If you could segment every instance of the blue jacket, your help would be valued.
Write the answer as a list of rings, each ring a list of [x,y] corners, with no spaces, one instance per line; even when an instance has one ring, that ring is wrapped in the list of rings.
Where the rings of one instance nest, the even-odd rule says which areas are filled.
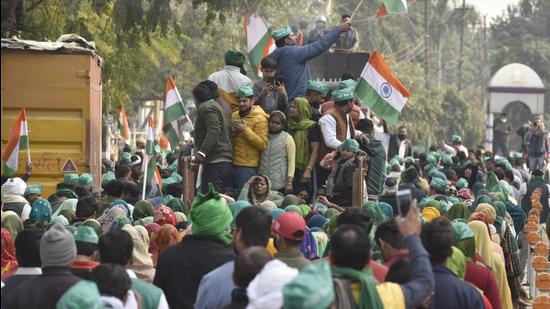
[[[465,282],[457,277],[447,268],[439,266],[432,266],[433,272],[435,279],[435,290],[430,308],[461,309],[465,308],[472,309],[484,309],[485,307],[480,293],[470,284]]]
[[[276,73],[283,77],[284,82],[288,96],[289,103],[294,98],[300,96],[305,96],[308,82],[310,78],[310,70],[306,62],[315,57],[320,55],[327,50],[339,39],[341,32],[340,28],[338,27],[329,32],[316,42],[303,46],[286,46],[275,49],[269,56],[277,61]]]

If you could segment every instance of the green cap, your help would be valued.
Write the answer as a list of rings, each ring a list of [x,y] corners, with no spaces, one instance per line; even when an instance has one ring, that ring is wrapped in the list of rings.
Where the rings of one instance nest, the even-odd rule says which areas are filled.
[[[469,223],[465,220],[460,218],[458,219],[454,219],[451,223],[455,236],[455,242],[465,239],[472,238],[474,237],[474,233],[473,231],[468,224]]]
[[[357,83],[355,80],[351,79],[346,79],[348,80],[342,80],[338,85],[337,90],[346,89],[346,88],[350,88],[354,89]]]
[[[404,160],[404,163],[409,164],[414,164],[415,162],[415,161],[414,157],[408,156],[410,157],[406,157]]]
[[[461,178],[456,182],[455,186],[457,189],[461,189],[466,188],[468,187],[468,183],[464,178]]]
[[[69,185],[76,186],[78,183],[78,174],[74,173],[68,173],[64,174],[64,183]]]
[[[308,83],[308,88],[306,89],[316,91],[323,94],[323,95],[327,95],[329,90],[329,86],[324,83],[317,81],[313,80],[309,80]]]
[[[335,102],[338,102],[347,101],[354,98],[354,93],[353,88],[346,88],[344,89],[340,89],[333,92],[332,95]]]
[[[354,139],[346,139],[338,148],[339,151],[353,152],[354,153],[358,151],[359,149],[359,143]]]
[[[285,37],[290,35],[292,32],[292,31],[291,27],[287,25],[287,26],[282,27],[275,30],[271,34],[274,40],[277,41]]]
[[[98,244],[99,240],[98,236],[94,229],[89,226],[81,225],[76,229],[76,233],[74,234],[75,240],[76,241],[85,242],[94,244]]]
[[[252,88],[249,86],[245,85],[240,87],[239,87],[236,93],[236,96],[237,98],[250,97],[254,96]]]
[[[444,166],[451,166],[453,162],[451,156],[447,155],[443,155],[441,161]]]
[[[245,61],[245,55],[242,53],[237,51],[231,50],[227,50],[224,55],[224,60],[226,65],[231,65],[239,67],[243,66],[243,65]]]
[[[104,308],[100,293],[96,284],[93,281],[83,280],[74,285],[64,293],[57,303],[56,308],[73,309],[80,308],[97,309]]]
[[[452,135],[452,139],[451,137],[452,142],[462,142],[461,136],[457,134]]]
[[[317,263],[313,263],[303,268],[297,276],[283,287],[283,294],[284,308],[289,309],[327,308],[333,303],[335,296],[332,275],[327,261]]]
[[[102,182],[102,186],[104,187],[111,181],[116,179],[116,176],[114,172],[112,171],[107,171],[103,176]]]
[[[132,161],[131,160],[131,154],[127,152],[123,152],[121,155],[120,162],[121,165],[126,166],[130,166]]]
[[[435,178],[439,178],[445,180],[443,181],[447,181],[446,175],[435,168],[433,169],[432,169],[428,172],[430,176],[430,177]]]
[[[30,184],[32,185],[28,185],[24,193],[24,196],[29,196],[27,195],[34,194],[41,195],[42,193],[43,186],[39,184]]]
[[[430,183],[430,186],[441,192],[446,192],[447,188],[447,181],[441,178],[437,177],[432,177],[432,179]]]
[[[512,152],[511,156],[513,156],[511,157],[515,159],[519,158],[522,158],[523,156],[523,154],[519,152]]]
[[[89,173],[84,173],[80,175],[78,179],[78,186],[86,188],[88,188],[92,185],[93,181],[93,175],[92,175]]]

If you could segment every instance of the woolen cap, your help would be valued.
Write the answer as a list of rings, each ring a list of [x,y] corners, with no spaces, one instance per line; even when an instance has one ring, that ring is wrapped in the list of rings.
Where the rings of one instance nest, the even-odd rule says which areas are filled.
[[[64,267],[70,266],[76,257],[76,248],[75,239],[72,233],[66,229],[62,224],[55,223],[45,232],[41,239],[40,246],[40,256],[43,267],[53,267],[57,266]]]

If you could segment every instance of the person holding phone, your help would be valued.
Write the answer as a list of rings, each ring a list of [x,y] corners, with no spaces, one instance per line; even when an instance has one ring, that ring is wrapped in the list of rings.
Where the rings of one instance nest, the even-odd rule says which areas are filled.
[[[282,77],[276,75],[276,71],[277,61],[276,61],[268,56],[261,60],[261,70],[263,78],[255,83],[252,88],[255,96],[255,103],[261,107],[266,113],[270,114],[274,111],[278,110],[284,112],[286,111],[288,104],[288,98]]]
[[[529,131],[528,140],[528,145],[529,167],[531,173],[536,170],[544,170],[546,164],[548,163],[550,151],[550,139],[548,131],[546,131],[542,118],[536,118],[534,121],[532,126]]]

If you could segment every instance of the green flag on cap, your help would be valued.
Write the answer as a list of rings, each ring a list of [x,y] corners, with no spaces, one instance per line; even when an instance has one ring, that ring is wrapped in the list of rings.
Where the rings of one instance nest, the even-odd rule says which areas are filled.
[[[292,32],[291,27],[287,25],[287,26],[282,27],[277,29],[272,32],[272,37],[273,37],[275,41],[277,41],[285,37],[290,35]]]
[[[321,93],[326,96],[328,93],[329,89],[328,85],[325,84],[321,82],[313,80],[309,80],[308,83],[308,90],[312,90]]]
[[[236,93],[236,97],[238,98],[249,97],[254,96],[253,91],[251,87],[246,85],[244,86],[239,87]]]
[[[337,90],[332,93],[333,98],[335,102],[340,102],[349,100],[353,99],[354,95],[354,93],[353,88],[347,88],[343,89]]]

